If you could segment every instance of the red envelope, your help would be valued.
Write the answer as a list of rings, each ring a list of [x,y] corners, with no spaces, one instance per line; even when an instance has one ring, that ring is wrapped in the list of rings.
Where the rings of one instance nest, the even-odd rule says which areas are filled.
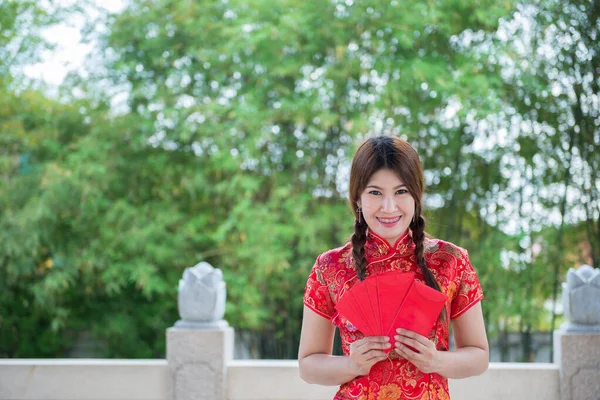
[[[383,329],[380,318],[380,309],[378,288],[376,278],[375,280],[374,276],[366,279],[361,283],[356,284],[359,285],[365,285],[369,296],[370,306],[370,320],[376,333],[375,336],[379,336],[382,335]]]
[[[392,347],[383,351],[387,353],[392,350],[395,343],[394,337],[398,328],[410,330],[427,337],[439,315],[447,299],[446,295],[415,280],[415,274],[410,272],[393,271],[370,276],[362,282],[358,282],[344,294],[337,304],[336,309],[349,321],[366,336],[389,336]]]
[[[400,308],[410,288],[413,284],[415,278],[413,272],[407,273],[389,273],[376,275],[379,297],[380,319],[382,327],[382,335],[386,335],[391,329]]]
[[[343,315],[353,325],[364,334],[368,336],[376,335],[372,329],[370,324],[366,322],[365,318],[362,314],[362,310],[354,295],[349,290],[338,302],[335,306],[339,313]]]
[[[387,334],[393,337],[396,333],[396,329],[401,328],[413,331],[423,336],[427,337],[439,315],[447,299],[446,295],[420,282],[414,281],[414,283],[410,288]]]
[[[377,336],[379,333],[378,327],[378,322],[372,308],[372,300],[376,300],[376,297],[371,297],[370,293],[368,290],[368,286],[363,282],[355,285],[349,292],[354,296],[360,310],[368,327],[367,331],[362,331],[368,336]]]

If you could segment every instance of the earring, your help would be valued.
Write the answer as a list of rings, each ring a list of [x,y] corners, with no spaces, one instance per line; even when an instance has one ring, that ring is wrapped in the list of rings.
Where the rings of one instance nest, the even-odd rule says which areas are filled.
[[[356,211],[358,215],[358,221],[360,225],[362,222],[362,220],[361,215],[362,211],[361,207],[357,207]]]

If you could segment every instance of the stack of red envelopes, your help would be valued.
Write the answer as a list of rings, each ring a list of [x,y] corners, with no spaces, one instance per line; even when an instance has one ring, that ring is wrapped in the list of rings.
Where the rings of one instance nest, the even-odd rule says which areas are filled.
[[[336,305],[336,309],[349,321],[366,336],[389,336],[392,348],[386,350],[386,354],[392,349],[395,341],[396,329],[401,328],[413,331],[427,337],[439,315],[447,299],[446,295],[420,282],[416,281],[414,273],[408,272],[393,271],[370,276],[363,281],[357,283],[345,293]]]

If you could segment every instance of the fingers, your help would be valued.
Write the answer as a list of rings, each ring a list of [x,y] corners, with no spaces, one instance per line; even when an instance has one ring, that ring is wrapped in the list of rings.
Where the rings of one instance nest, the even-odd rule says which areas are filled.
[[[395,349],[394,349],[397,353],[398,354],[404,358],[411,360],[418,358],[421,353],[413,350],[405,345],[401,343],[396,343]]]
[[[417,350],[418,354],[426,350],[427,346],[420,342],[414,339],[399,335],[398,335],[394,337],[397,343],[396,342],[396,347],[400,347],[397,345],[404,345],[404,347],[409,346],[416,350]],[[413,351],[409,348],[406,348],[410,351]]]
[[[350,347],[350,357],[360,376],[361,375],[367,374],[372,366],[378,362],[387,359],[388,355],[383,350],[392,347],[388,337],[382,336],[376,336],[374,337],[366,337],[351,344]]]
[[[394,338],[397,342],[410,346],[414,349],[420,352],[427,349],[432,343],[429,339],[425,337],[414,332],[401,329],[397,329],[398,335],[395,335]]]
[[[389,337],[385,336],[375,336],[371,337],[366,337],[360,340],[358,345],[357,345],[356,349],[361,352],[365,352],[374,349],[378,349],[382,350],[391,347],[391,345],[389,341]]]
[[[422,343],[425,343],[430,340],[424,336],[420,335],[415,332],[407,330],[400,328],[399,327],[396,331],[397,334],[411,339],[416,340]]]
[[[385,336],[367,336],[357,342],[360,342],[362,346],[363,345],[367,343],[384,343],[389,341],[389,337]]]
[[[372,349],[364,353],[364,356],[368,359],[374,357],[372,356],[377,356],[386,355],[386,354],[383,350],[377,349]]]
[[[388,358],[388,355],[385,353],[381,351],[377,351],[377,353],[373,353],[373,355],[372,357],[365,360],[371,366],[378,362],[382,361]]]
[[[389,340],[389,337],[383,336],[377,336],[375,337],[368,337],[364,339],[365,341],[361,350],[366,350],[363,354],[366,362],[372,365],[387,358],[388,356],[383,350],[390,348],[392,346]]]
[[[388,354],[385,352],[381,350],[371,350],[370,352],[365,354],[366,361],[367,360],[376,359],[381,360],[379,359],[384,359],[388,358]]]

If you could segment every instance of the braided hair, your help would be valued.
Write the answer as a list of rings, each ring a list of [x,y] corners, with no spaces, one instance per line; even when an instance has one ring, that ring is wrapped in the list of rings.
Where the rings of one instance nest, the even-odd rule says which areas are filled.
[[[368,226],[365,220],[360,216],[361,212],[359,208],[357,212],[359,216],[355,221],[354,226],[354,232],[351,238],[352,248],[353,248],[352,253],[358,277],[362,281],[365,279],[367,262],[364,247],[367,237],[367,230]]]
[[[422,215],[418,215],[411,224],[410,227],[412,231],[412,239],[415,245],[415,251],[418,265],[419,265],[423,274],[427,285],[441,292],[441,288],[430,269],[427,267],[424,255],[425,222],[425,220]]]

